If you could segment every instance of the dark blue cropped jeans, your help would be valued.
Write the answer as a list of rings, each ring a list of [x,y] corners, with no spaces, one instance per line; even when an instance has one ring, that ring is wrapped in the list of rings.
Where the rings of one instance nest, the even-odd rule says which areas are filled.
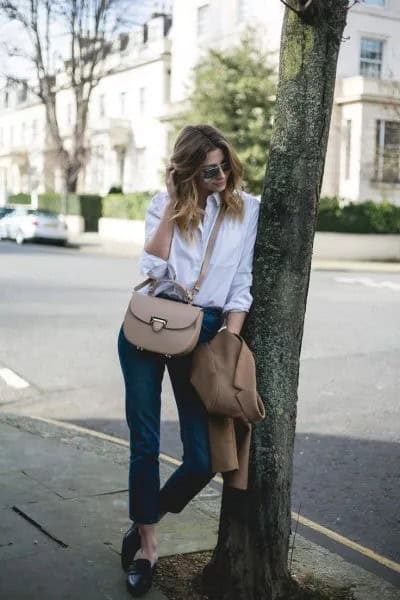
[[[138,350],[126,340],[121,327],[118,340],[118,352],[125,383],[126,397],[126,417],[130,432],[129,505],[129,515],[131,520],[141,524],[149,524],[158,522],[160,514],[167,512],[177,513],[213,478],[209,445],[207,417],[204,407],[190,382],[192,355],[168,359],[164,356],[149,352]],[[159,458],[161,387],[165,366],[167,366],[175,396],[179,417],[181,438],[183,446],[183,461],[160,490]],[[222,323],[221,310],[205,308],[199,343],[208,341],[214,337]]]

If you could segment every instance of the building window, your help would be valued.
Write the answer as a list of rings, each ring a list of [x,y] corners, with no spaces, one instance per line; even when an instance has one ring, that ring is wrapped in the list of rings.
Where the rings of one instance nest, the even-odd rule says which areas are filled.
[[[381,78],[383,52],[383,41],[381,40],[370,38],[362,38],[361,41],[360,64],[360,75],[372,78]]]
[[[129,42],[129,34],[127,33],[120,33],[119,36],[119,50],[122,52],[126,50],[128,46]]]
[[[249,17],[249,0],[237,0],[237,18],[238,22],[246,21]]]
[[[14,128],[12,125],[10,128],[10,145],[13,146],[14,142]]]
[[[351,154],[351,131],[352,121],[347,119],[345,127],[345,179],[350,179],[350,174]]]
[[[400,183],[400,121],[390,121],[378,120],[376,127],[376,145],[375,176],[378,181],[390,183]]]
[[[139,90],[139,111],[142,115],[145,111],[146,107],[146,89],[143,87],[142,86]]]
[[[28,88],[27,84],[24,82],[19,85],[17,93],[17,103],[20,104],[26,102],[27,98],[27,94]]]
[[[104,117],[105,115],[105,97],[104,95],[100,95],[99,98],[99,115],[100,117]]]
[[[24,121],[21,125],[21,144],[24,145],[26,141],[26,124]]]
[[[3,128],[0,128],[0,147],[2,147],[4,143],[3,130]]]
[[[197,35],[199,36],[203,36],[207,31],[209,16],[209,6],[210,5],[206,4],[197,8]]]
[[[368,6],[372,6],[383,7],[385,6],[385,0],[364,0],[364,4]]]
[[[9,106],[9,93],[7,89],[5,89],[3,95],[3,107],[6,108]]]

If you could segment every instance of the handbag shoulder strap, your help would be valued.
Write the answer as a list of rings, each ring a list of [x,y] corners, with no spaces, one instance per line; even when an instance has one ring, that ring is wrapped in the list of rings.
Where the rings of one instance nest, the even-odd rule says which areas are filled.
[[[210,235],[201,269],[197,280],[192,288],[192,293],[198,293],[200,287],[204,280],[210,261],[215,245],[218,233],[224,217],[225,212],[222,206],[221,207]]]

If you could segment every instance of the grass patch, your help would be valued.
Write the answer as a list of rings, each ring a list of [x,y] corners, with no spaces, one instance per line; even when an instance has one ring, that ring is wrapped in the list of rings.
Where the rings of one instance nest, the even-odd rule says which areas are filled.
[[[155,585],[167,596],[168,600],[208,600],[208,596],[201,591],[201,580],[202,570],[211,559],[212,551],[187,554],[180,554],[159,559],[154,579]],[[285,600],[354,600],[354,595],[349,588],[331,586],[315,578],[310,572],[294,577],[292,590],[285,596]]]

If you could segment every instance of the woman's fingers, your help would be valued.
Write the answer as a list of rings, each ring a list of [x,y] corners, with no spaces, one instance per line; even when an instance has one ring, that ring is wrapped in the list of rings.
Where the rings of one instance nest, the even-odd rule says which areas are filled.
[[[175,189],[174,176],[175,170],[172,166],[168,166],[166,170],[166,184],[167,188],[170,198],[174,197]]]
[[[174,170],[172,166],[168,166],[166,169],[165,176],[167,185],[171,180],[172,176]]]

